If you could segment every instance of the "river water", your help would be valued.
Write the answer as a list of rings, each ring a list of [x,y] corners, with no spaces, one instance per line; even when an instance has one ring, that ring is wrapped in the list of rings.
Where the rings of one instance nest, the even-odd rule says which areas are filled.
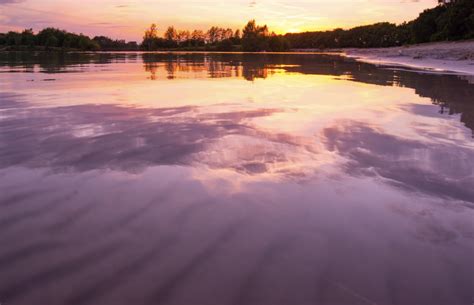
[[[350,305],[354,304],[433,305],[471,305],[474,301],[474,87],[473,77],[415,71],[394,67],[379,67],[331,55],[269,54],[139,53],[54,54],[0,53],[0,303],[7,305],[120,305],[124,304],[217,305]]]

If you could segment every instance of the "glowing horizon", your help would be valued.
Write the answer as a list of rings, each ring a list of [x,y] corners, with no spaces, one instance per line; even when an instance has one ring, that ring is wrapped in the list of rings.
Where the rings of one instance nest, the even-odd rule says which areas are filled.
[[[414,19],[420,12],[437,4],[437,0],[334,0],[330,2],[322,0],[274,0],[230,0],[225,3],[215,0],[185,0],[179,1],[149,0],[102,0],[99,6],[95,0],[83,0],[79,3],[71,0],[0,0],[0,32],[11,30],[20,30],[31,27],[36,31],[46,27],[55,27],[78,33],[83,33],[90,36],[103,35],[121,39],[140,41],[144,31],[152,22],[157,24],[161,34],[170,24],[179,29],[188,30],[198,29],[206,30],[213,25],[240,30],[248,20],[256,19],[258,24],[267,24],[272,32],[280,33],[325,30],[337,28],[345,28],[385,21],[397,23]]]

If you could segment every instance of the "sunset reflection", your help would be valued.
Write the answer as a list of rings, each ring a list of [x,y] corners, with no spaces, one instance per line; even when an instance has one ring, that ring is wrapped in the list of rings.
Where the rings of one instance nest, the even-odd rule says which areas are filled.
[[[474,159],[474,83],[465,77],[383,68],[325,54],[133,53],[58,54],[51,56],[1,53],[0,64],[0,239],[10,247],[0,249],[0,297],[26,305],[43,298],[50,304],[125,304],[123,292],[141,304],[192,304],[197,297],[205,303],[246,304],[254,298],[265,304],[353,304],[359,299],[345,293],[349,288],[379,304],[461,304],[473,294],[471,287],[450,285],[460,279],[467,284],[473,275]],[[45,289],[51,285],[64,288],[61,293],[44,296]],[[433,288],[441,293],[440,299],[432,297]],[[54,263],[44,266],[45,258]]]

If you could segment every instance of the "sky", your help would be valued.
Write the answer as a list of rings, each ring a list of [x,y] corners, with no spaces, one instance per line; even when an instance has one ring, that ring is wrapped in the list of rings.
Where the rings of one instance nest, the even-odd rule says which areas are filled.
[[[346,28],[383,21],[399,23],[416,18],[420,12],[437,4],[437,0],[265,0],[229,0],[225,1],[213,0],[46,0],[0,0],[0,32],[32,28],[36,31],[46,27],[56,27],[92,36],[99,34],[122,39],[140,41],[145,29],[152,23],[156,23],[161,33],[171,24],[180,29],[198,29],[205,30],[214,25],[236,29],[241,29],[248,20],[255,19],[258,24],[267,24],[272,31],[279,33]]]

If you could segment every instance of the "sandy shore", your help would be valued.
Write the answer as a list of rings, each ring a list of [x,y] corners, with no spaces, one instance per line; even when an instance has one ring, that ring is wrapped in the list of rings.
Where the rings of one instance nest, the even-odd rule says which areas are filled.
[[[444,72],[454,72],[464,74],[474,75],[474,41],[465,41],[463,42],[453,42],[433,43],[390,48],[370,49],[347,49],[343,50],[343,54],[361,61],[384,65],[397,65],[415,68]]]

